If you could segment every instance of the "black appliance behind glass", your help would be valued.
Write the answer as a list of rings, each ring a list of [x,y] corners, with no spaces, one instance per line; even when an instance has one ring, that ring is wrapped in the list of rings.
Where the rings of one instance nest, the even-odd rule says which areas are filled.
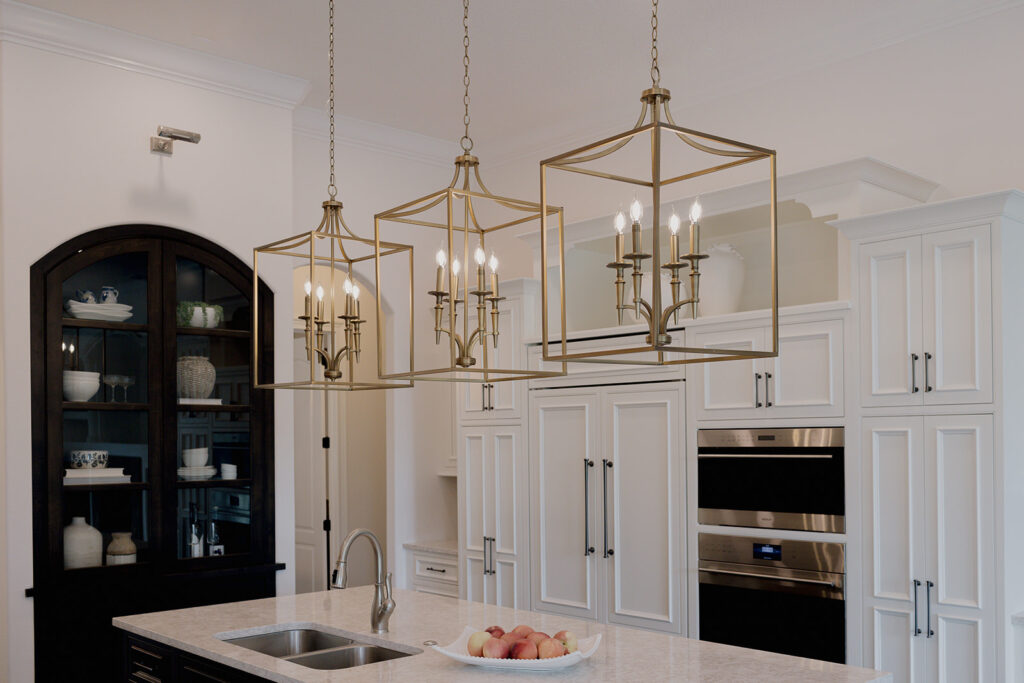
[[[706,524],[833,532],[845,532],[844,431],[838,428],[704,429],[698,431],[698,523]]]
[[[845,663],[846,628],[845,623],[845,545],[840,543],[766,539],[700,533],[699,542],[699,636],[702,640],[840,663]]]

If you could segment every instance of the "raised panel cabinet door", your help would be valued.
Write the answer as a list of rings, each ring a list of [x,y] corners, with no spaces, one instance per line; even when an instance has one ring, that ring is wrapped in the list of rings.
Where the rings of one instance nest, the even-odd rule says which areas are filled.
[[[929,592],[934,646],[932,680],[970,683],[995,679],[996,639],[994,567],[994,537],[993,424],[990,415],[958,415],[925,418],[928,551],[928,579],[933,582]]]
[[[484,574],[485,564],[481,553],[464,553],[464,558],[460,581],[460,592],[466,600],[480,602],[489,602],[486,587],[488,576]]]
[[[525,572],[518,571],[521,560],[526,560],[528,539],[527,530],[529,519],[529,485],[527,459],[522,442],[522,428],[518,426],[493,426],[488,429],[488,456],[491,461],[491,473],[492,479],[489,517],[488,536],[494,539],[491,549],[495,554],[489,569],[495,573],[498,605],[529,609],[528,593],[530,587]]]
[[[598,527],[595,521],[600,483],[599,406],[598,396],[595,390],[545,390],[531,392],[530,448],[531,542],[532,609],[594,620],[598,617],[597,597]]]
[[[470,425],[460,427],[458,431],[458,476],[459,513],[462,517],[460,525],[460,556],[463,560],[463,594],[467,600],[483,600],[483,563],[482,559],[485,547],[484,537],[489,536],[488,511],[493,515],[493,456],[489,454],[489,427]],[[472,567],[476,567],[478,575],[469,573]]]
[[[599,550],[605,567],[608,622],[674,633],[680,633],[683,617],[680,549],[682,517],[681,474],[683,459],[680,443],[683,419],[681,383],[674,383],[655,390],[607,389],[604,394],[602,412],[604,439],[602,491],[602,529]],[[604,531],[606,509],[608,532]],[[605,496],[604,476],[608,482]]]
[[[702,363],[695,373],[697,380],[697,419],[723,419],[764,417],[765,381],[761,360],[751,360]],[[765,328],[761,326],[747,329],[699,333],[695,334],[695,346],[705,348],[733,349],[745,351],[758,350],[767,350]]]
[[[990,226],[984,225],[923,235],[923,325],[925,364],[923,399],[926,404],[987,403],[992,402],[992,339]]]
[[[921,237],[915,236],[865,244],[860,247],[861,360],[861,383],[862,405],[869,406],[919,405],[923,402],[923,356],[921,323]]]
[[[764,383],[766,414],[771,417],[837,417],[843,415],[843,323],[840,319],[816,322],[781,325],[779,333],[779,356],[765,360],[766,372]]]
[[[892,672],[896,682],[928,682],[927,639],[925,629],[925,583],[927,576],[925,518],[924,432],[922,418],[918,417],[867,418],[863,421],[864,515],[864,573],[866,584],[864,599],[865,665]]]
[[[522,398],[525,388],[521,382],[513,381],[484,382],[480,383],[460,383],[457,389],[460,421],[487,421],[516,419],[520,417]],[[522,302],[517,298],[510,298],[499,304],[499,333],[496,340],[493,336],[487,336],[486,351],[488,368],[517,369],[525,367],[525,358],[522,347]],[[476,343],[472,353],[478,360],[478,367],[482,367],[484,350]],[[492,329],[489,312],[487,318],[488,330]],[[508,375],[496,375],[497,380]],[[476,324],[474,316],[470,324]]]

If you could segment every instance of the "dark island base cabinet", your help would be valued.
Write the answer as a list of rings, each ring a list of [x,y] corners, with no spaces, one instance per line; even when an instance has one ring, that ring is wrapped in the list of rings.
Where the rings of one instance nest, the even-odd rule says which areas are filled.
[[[124,663],[122,680],[132,683],[244,683],[267,680],[258,677],[134,635],[124,634]]]

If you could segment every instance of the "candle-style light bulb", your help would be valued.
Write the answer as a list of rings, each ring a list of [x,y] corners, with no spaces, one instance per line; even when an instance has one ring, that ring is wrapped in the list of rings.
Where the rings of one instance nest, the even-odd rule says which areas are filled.
[[[669,220],[669,227],[672,235],[677,235],[680,229],[681,225],[681,220],[677,214],[673,212]]]
[[[352,281],[348,278],[346,278],[343,287],[346,295],[351,295],[353,291],[353,285]]]
[[[458,258],[455,258],[452,263],[452,271],[455,276],[458,277],[460,273],[461,269],[461,264]]]
[[[322,301],[325,293],[324,289],[322,285],[318,285],[316,289],[316,294],[318,301]]]
[[[445,268],[447,261],[447,255],[444,249],[439,248],[437,252],[435,257],[438,268]]]
[[[351,295],[354,300],[358,300],[359,295],[361,290],[358,285],[353,283],[351,286]]]
[[[690,220],[693,224],[699,222],[702,216],[702,206],[698,198],[696,198],[691,206],[689,214]]]
[[[310,295],[312,290],[312,286],[311,282],[307,280],[305,283],[304,288],[305,293],[308,297]]]
[[[499,262],[495,254],[492,252],[489,260],[489,264],[488,264],[492,274],[496,274],[498,269]]]
[[[640,221],[643,215],[643,207],[638,199],[634,199],[630,207],[630,215],[631,219],[634,223]]]
[[[75,348],[74,344],[71,344],[69,347],[69,353],[74,354],[75,352]]]
[[[474,255],[474,259],[478,266],[483,266],[486,260],[486,255],[482,247],[478,246],[475,251]]]
[[[614,222],[614,227],[616,231],[619,235],[623,234],[626,226],[626,221],[625,216],[621,210],[615,215]]]
[[[670,234],[669,238],[670,256],[670,263],[678,263],[678,233],[681,227],[681,219],[673,209],[672,215],[670,217],[669,222]],[[673,271],[673,277],[675,277],[675,271]]]
[[[488,263],[491,274],[490,289],[492,297],[498,297],[498,274],[497,274],[499,262],[495,254],[492,252]]]

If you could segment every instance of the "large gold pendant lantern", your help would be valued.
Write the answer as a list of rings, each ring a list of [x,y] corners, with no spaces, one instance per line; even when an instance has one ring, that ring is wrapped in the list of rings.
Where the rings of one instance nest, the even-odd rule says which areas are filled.
[[[330,179],[328,185],[328,199],[322,203],[323,217],[315,229],[254,248],[253,258],[254,284],[253,331],[259,330],[260,307],[256,295],[261,269],[292,273],[301,267],[304,291],[301,295],[303,304],[296,316],[295,325],[304,337],[308,369],[289,381],[275,381],[274,377],[262,376],[263,368],[258,357],[254,356],[257,389],[312,389],[345,391],[410,387],[411,383],[378,379],[374,364],[359,372],[359,363],[363,350],[364,319],[360,293],[375,275],[376,247],[380,248],[379,257],[386,261],[397,260],[398,268],[406,270],[405,280],[412,281],[413,251],[410,245],[377,241],[354,234],[345,224],[335,182],[334,67],[334,0],[330,4],[330,92],[329,107],[330,129]],[[379,321],[383,311],[378,286],[377,315]],[[260,259],[272,257],[272,266]],[[253,340],[254,355],[260,346]]]
[[[561,208],[493,194],[481,180],[478,158],[471,153],[473,143],[469,135],[469,63],[468,0],[464,0],[464,134],[460,141],[464,153],[456,157],[454,175],[448,187],[375,215],[378,302],[382,295],[381,287],[399,277],[384,260],[392,249],[384,234],[409,225],[426,228],[415,242],[430,253],[429,276],[416,283],[415,297],[410,297],[410,331],[416,352],[406,366],[388,365],[384,353],[379,355],[379,377],[390,380],[405,379],[487,383],[562,375],[563,371],[527,369],[524,354],[499,352],[511,348],[512,340],[502,337],[506,316],[501,309],[504,300],[499,272],[499,256],[487,240],[496,231],[552,217],[560,221]],[[416,347],[415,327],[430,331],[420,337],[423,346]],[[379,325],[378,339],[396,335]]]
[[[557,192],[552,185],[566,177],[561,172],[577,174],[570,192],[587,197],[616,197],[621,209],[608,220],[607,262],[588,270],[567,272],[565,247],[567,240],[562,216],[554,226],[546,214],[541,217],[542,341],[544,360],[646,365],[669,365],[778,356],[778,279],[776,182],[776,151],[677,126],[669,109],[670,91],[661,87],[657,44],[658,0],[652,0],[652,86],[642,93],[640,117],[631,129],[540,162],[541,204],[547,204]],[[680,234],[684,221],[670,205],[671,216],[664,222],[665,187],[678,198],[683,196],[679,183],[753,163],[765,162],[769,176],[765,203],[768,207],[766,252],[758,256],[768,264],[764,290],[770,292],[771,335],[764,349],[715,348],[694,346],[685,331],[685,320],[698,318],[701,295],[701,271],[710,255],[701,251],[702,205],[695,197],[689,209],[688,233]],[[624,313],[639,321],[642,331],[636,334],[636,342],[626,346],[609,334],[607,345],[588,343],[585,349],[574,349],[567,327],[567,288],[575,286],[574,302],[584,296],[609,309],[618,325],[624,324]],[[573,203],[555,198],[569,210]]]

